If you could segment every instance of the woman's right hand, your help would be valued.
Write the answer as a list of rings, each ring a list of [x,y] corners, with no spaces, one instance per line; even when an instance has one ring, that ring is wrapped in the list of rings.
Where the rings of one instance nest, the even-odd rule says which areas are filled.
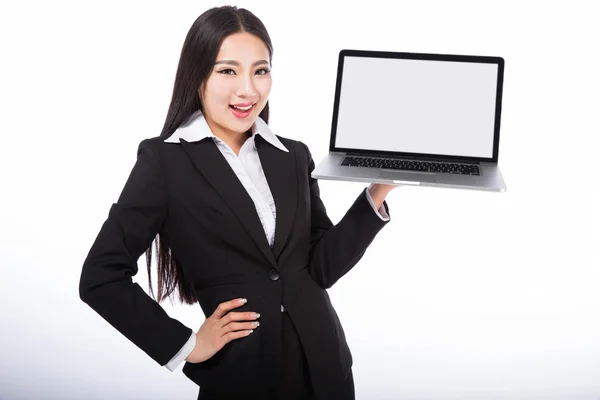
[[[230,341],[250,335],[254,329],[259,325],[259,321],[254,321],[261,315],[253,312],[230,312],[226,315],[228,311],[241,306],[246,303],[246,299],[235,299],[220,303],[214,313],[204,321],[196,335],[196,346],[190,354],[185,360],[191,363],[199,363],[207,360],[224,347]],[[249,320],[254,322],[245,322]]]

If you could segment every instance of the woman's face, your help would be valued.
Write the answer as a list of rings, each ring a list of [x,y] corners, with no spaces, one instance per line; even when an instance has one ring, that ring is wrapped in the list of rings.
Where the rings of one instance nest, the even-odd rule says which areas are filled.
[[[204,115],[215,136],[221,133],[227,135],[244,133],[250,129],[256,118],[263,109],[268,99],[272,83],[270,69],[268,49],[261,39],[249,33],[243,32],[230,35],[223,40],[222,44],[212,71],[204,85],[198,90],[204,109]]]

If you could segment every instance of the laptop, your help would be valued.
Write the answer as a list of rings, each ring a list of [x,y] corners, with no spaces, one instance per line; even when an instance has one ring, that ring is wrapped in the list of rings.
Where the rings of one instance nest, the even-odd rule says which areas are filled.
[[[345,49],[339,52],[337,77],[328,155],[317,166],[310,176],[317,179],[424,186],[504,192],[506,188],[498,163],[498,154],[504,62],[502,57],[353,50]]]

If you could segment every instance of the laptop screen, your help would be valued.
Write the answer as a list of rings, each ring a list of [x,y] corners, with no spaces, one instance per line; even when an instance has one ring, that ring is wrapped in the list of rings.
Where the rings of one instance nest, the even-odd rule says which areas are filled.
[[[492,63],[344,56],[334,147],[338,148],[455,156],[489,158],[493,157],[494,131],[498,75],[498,64]]]

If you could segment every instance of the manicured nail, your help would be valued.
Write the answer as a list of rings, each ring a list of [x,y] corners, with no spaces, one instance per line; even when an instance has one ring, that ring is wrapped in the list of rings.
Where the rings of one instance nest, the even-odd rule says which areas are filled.
[[[255,321],[254,323],[256,327],[257,325],[257,328],[260,324],[260,322],[259,321]]]
[[[254,331],[252,330],[248,330],[247,333],[250,334]]]
[[[260,313],[255,313],[254,317],[255,315],[255,318],[260,318]]]
[[[238,301],[241,303],[246,303],[247,301],[247,299],[245,298],[243,298]]]

